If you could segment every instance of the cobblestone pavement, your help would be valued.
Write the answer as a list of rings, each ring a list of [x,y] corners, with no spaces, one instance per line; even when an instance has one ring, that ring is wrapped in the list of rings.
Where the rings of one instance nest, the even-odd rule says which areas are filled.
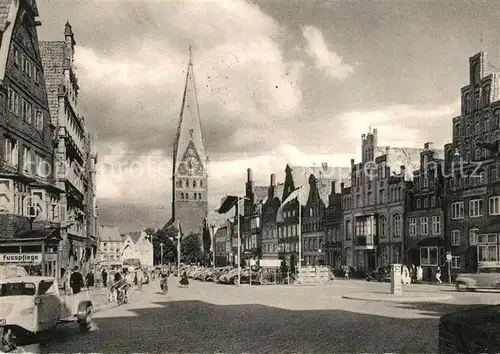
[[[132,291],[130,304],[119,307],[113,307],[96,313],[94,326],[91,333],[80,334],[76,325],[59,326],[54,335],[38,350],[44,352],[271,352],[437,352],[438,320],[442,314],[468,308],[477,304],[492,304],[500,302],[500,292],[457,293],[451,287],[430,285],[407,285],[402,289],[425,292],[449,292],[453,299],[440,303],[380,303],[340,299],[343,294],[372,291],[388,291],[390,284],[338,279],[328,286],[245,286],[221,285],[192,281],[189,288],[177,288],[177,278],[172,278],[168,295],[156,293],[159,287],[158,283],[146,286],[143,293]]]

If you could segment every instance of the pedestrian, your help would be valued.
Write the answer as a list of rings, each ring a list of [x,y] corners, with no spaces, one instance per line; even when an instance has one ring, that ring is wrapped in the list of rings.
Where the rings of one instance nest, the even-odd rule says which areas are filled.
[[[437,267],[436,273],[435,276],[437,283],[440,284],[442,283],[441,278],[441,271],[440,267]]]
[[[78,266],[75,266],[72,274],[71,275],[69,280],[70,284],[69,284],[73,294],[78,294],[84,286],[84,282],[83,277],[79,270]]]
[[[186,272],[184,271],[182,275],[181,274],[181,278],[180,283],[181,287],[185,287],[183,286],[189,287],[189,282],[188,277]]]
[[[86,284],[88,289],[93,288],[94,286],[94,274],[92,269],[89,269],[91,270],[87,273],[86,280]]]
[[[102,277],[102,281],[103,287],[106,287],[107,286],[107,282],[108,274],[106,270],[106,268],[103,268],[101,275]]]
[[[142,291],[142,286],[144,279],[144,271],[140,268],[136,271],[137,287],[138,291]]]
[[[64,268],[62,268],[61,275],[61,285],[63,289],[64,294],[68,294],[69,290],[69,277],[70,275],[68,270]]]
[[[344,267],[345,279],[349,279],[349,270],[350,272],[349,266],[346,266]]]
[[[423,278],[423,268],[419,265],[417,268],[417,282],[420,283],[422,282]]]

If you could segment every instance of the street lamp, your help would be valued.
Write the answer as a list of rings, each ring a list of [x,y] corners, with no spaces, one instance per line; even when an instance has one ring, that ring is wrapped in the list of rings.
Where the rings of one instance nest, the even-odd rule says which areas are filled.
[[[164,242],[160,243],[161,255],[160,261],[160,265],[163,266],[163,251],[164,243],[162,243]]]
[[[216,227],[213,223],[210,227],[212,239],[212,244],[213,262],[213,268],[215,271],[216,263],[216,246],[215,231],[215,227]]]

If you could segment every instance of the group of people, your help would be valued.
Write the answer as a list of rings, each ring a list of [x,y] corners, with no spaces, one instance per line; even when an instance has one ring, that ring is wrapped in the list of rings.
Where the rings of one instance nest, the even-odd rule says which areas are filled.
[[[89,274],[92,274],[92,270],[88,273],[85,279],[81,273],[78,266],[74,266],[67,269],[62,269],[61,276],[62,277],[61,282],[62,287],[65,293],[77,294],[81,292],[82,289],[86,288],[90,288],[94,286],[94,280],[93,275],[89,277]]]
[[[125,284],[131,285],[136,284],[138,291],[143,291],[143,285],[145,280],[145,276],[143,268],[138,268],[132,271],[125,267],[120,270],[110,270],[109,273],[105,267],[101,272],[101,279],[103,286],[107,286],[109,288],[109,292],[108,301],[113,302],[117,302],[117,289],[121,286]]]

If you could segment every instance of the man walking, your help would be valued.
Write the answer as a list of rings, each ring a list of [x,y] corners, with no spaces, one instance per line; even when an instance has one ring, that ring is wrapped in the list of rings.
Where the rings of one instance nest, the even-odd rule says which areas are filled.
[[[140,268],[139,267],[136,271],[136,273],[137,287],[138,291],[142,291],[142,285],[144,281],[144,271]]]
[[[78,271],[78,266],[75,266],[73,272],[70,277],[70,286],[72,290],[73,294],[78,294],[84,286],[84,282],[82,274]]]
[[[107,286],[108,274],[106,270],[106,268],[103,268],[101,275],[102,277],[102,281],[103,287],[106,287]]]

